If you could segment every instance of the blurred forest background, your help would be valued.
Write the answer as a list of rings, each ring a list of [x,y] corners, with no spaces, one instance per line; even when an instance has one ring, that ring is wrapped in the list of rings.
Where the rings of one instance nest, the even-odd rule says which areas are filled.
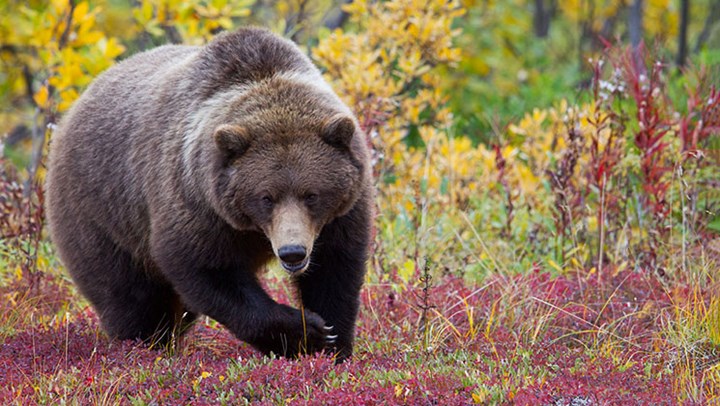
[[[26,1],[6,0],[0,6],[0,274],[8,315],[32,309],[20,303],[50,287],[68,283],[43,231],[43,193],[44,161],[53,130],[64,113],[99,73],[130,55],[166,43],[201,45],[222,31],[249,24],[264,26],[297,42],[314,61],[340,96],[355,110],[372,146],[378,192],[375,249],[367,279],[369,287],[390,286],[392,298],[408,296],[417,319],[393,324],[405,334],[421,331],[423,349],[453,337],[459,341],[491,338],[495,331],[511,332],[521,348],[535,348],[536,343],[570,341],[614,361],[612,367],[623,372],[632,365],[653,365],[637,373],[645,379],[668,380],[678,400],[705,402],[720,394],[720,167],[720,0],[482,0],[476,1],[172,0]],[[462,297],[466,312],[447,314],[442,308],[443,298],[429,294],[455,277],[468,286],[500,286],[497,297],[474,308],[469,297]],[[471,400],[502,399],[531,383],[511,374],[506,383],[475,387]],[[541,300],[530,286],[537,274],[573,288],[560,294],[554,287]],[[5,318],[0,338],[9,339],[23,327],[22,320]],[[66,320],[72,312],[66,304],[46,315],[34,313],[34,324],[48,323],[62,311]],[[366,340],[394,340],[388,334]],[[619,355],[630,347],[636,349],[632,356]]]

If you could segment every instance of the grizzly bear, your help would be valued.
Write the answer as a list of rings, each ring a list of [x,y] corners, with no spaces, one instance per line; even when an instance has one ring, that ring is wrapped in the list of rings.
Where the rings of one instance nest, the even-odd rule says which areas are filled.
[[[113,338],[166,342],[202,313],[225,325],[234,335],[263,352],[292,357],[302,353],[324,350],[341,361],[352,354],[355,327],[369,247],[373,194],[368,149],[355,117],[333,92],[309,59],[291,42],[262,29],[248,28],[218,36],[204,47],[164,46],[131,57],[100,75],[64,117],[52,139],[47,178],[47,210],[50,233],[62,261],[78,287],[96,311],[106,332]],[[257,277],[275,257],[286,270],[302,304],[301,310],[275,302],[263,289]]]

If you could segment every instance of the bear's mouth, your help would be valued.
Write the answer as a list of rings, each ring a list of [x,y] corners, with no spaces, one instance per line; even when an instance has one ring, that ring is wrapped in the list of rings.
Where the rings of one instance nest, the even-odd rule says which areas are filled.
[[[296,262],[289,263],[281,260],[280,262],[282,266],[287,272],[291,274],[295,274],[299,272],[304,271],[307,267],[309,263],[309,256],[303,259],[303,260]]]

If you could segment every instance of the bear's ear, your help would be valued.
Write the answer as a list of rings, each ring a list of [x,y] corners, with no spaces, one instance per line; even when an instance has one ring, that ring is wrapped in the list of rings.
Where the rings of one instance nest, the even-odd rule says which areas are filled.
[[[246,129],[240,126],[228,124],[223,124],[216,128],[214,135],[214,139],[220,151],[224,153],[229,158],[237,157],[243,154],[250,146],[250,137]]]
[[[343,115],[336,115],[326,122],[321,132],[321,136],[325,142],[333,146],[341,148],[349,148],[352,138],[356,131],[356,127],[353,121],[350,117]]]

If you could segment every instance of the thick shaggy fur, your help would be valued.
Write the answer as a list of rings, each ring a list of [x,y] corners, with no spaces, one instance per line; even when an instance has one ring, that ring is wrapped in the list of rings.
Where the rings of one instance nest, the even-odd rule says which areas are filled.
[[[228,327],[236,336],[263,351],[292,356],[304,351],[336,351],[339,361],[350,355],[369,243],[372,193],[367,148],[349,109],[335,96],[311,62],[295,45],[260,29],[244,29],[220,36],[204,47],[164,46],[135,56],[106,71],[92,84],[66,116],[53,137],[49,162],[47,208],[51,235],[62,259],[77,285],[96,310],[106,331],[113,337],[164,340],[199,314],[206,314]],[[269,261],[286,247],[307,249],[308,259],[282,265],[291,270],[305,312],[274,302],[260,286],[256,277]]]

